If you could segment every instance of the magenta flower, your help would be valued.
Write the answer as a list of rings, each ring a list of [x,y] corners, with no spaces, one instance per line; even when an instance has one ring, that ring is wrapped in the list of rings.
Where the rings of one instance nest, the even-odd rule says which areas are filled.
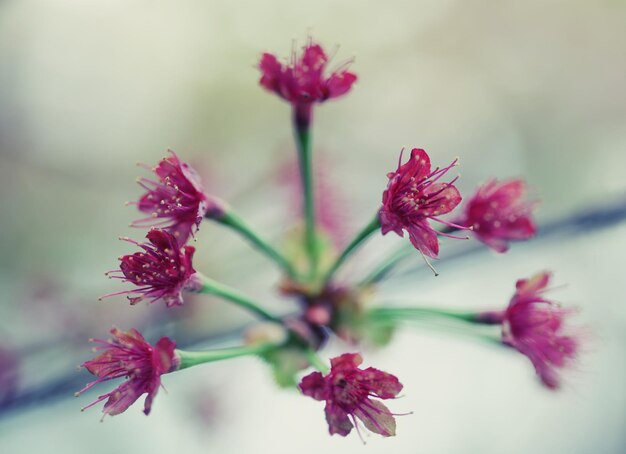
[[[557,303],[543,297],[551,275],[545,271],[527,279],[518,280],[516,286],[517,290],[503,315],[502,328],[503,343],[513,347],[530,359],[544,385],[552,389],[558,388],[560,384],[558,369],[564,368],[576,355],[578,348],[578,339],[566,331],[564,324],[565,318],[574,311],[561,308]]]
[[[181,161],[173,151],[169,150],[171,156],[163,158],[153,170],[157,178],[156,181],[142,177],[137,181],[147,191],[136,204],[139,210],[151,215],[130,224],[134,227],[161,227],[166,229],[176,237],[180,245],[184,245],[197,229],[204,216],[219,216],[221,211],[219,202],[205,194],[198,175],[188,164]]]
[[[371,398],[388,399],[396,397],[403,387],[396,377],[392,375],[373,368],[361,369],[357,367],[363,362],[360,354],[344,354],[331,360],[331,371],[325,376],[318,372],[314,372],[304,377],[299,386],[303,394],[320,401],[326,401],[325,412],[330,434],[348,435],[354,426],[358,428],[356,417],[360,420],[368,430],[386,437],[395,435],[396,422],[394,418],[395,414],[391,413],[383,403]]]
[[[260,84],[266,89],[275,93],[280,97],[293,104],[306,104],[316,102],[321,102],[338,97],[348,92],[357,79],[356,75],[348,71],[349,62],[340,66],[328,75],[324,75],[329,58],[320,45],[316,44],[309,38],[300,56],[296,55],[295,49],[291,54],[291,58],[288,64],[281,64],[275,55],[268,53],[263,54],[258,66],[262,74]]]
[[[161,384],[161,375],[176,370],[179,366],[179,360],[175,352],[176,343],[167,337],[163,337],[153,346],[148,343],[140,333],[134,329],[124,332],[114,328],[110,331],[114,338],[109,340],[96,340],[92,341],[100,344],[96,349],[105,350],[93,359],[81,365],[98,378],[88,384],[76,394],[77,396],[99,383],[109,380],[125,377],[126,381],[109,393],[99,396],[97,400],[83,408],[84,410],[106,399],[103,411],[104,415],[114,416],[123,412],[146,392],[147,394],[144,405],[144,412],[147,416],[150,412],[152,403]]]
[[[453,184],[458,177],[447,183],[441,183],[437,182],[446,172],[456,165],[456,160],[446,167],[442,168],[437,167],[432,172],[429,155],[422,149],[412,149],[410,158],[405,164],[401,164],[402,157],[401,153],[397,170],[387,174],[389,181],[387,188],[384,192],[379,217],[383,234],[393,231],[399,235],[404,237],[403,231],[407,230],[411,242],[423,255],[432,258],[437,258],[439,250],[438,235],[460,239],[462,238],[434,230],[427,221],[430,219],[455,228],[466,229],[464,227],[441,220],[437,217],[451,211],[459,204],[462,198],[458,190]]]
[[[145,299],[150,303],[162,299],[168,307],[183,304],[182,291],[198,291],[202,285],[200,278],[196,273],[192,265],[192,258],[196,248],[192,246],[185,246],[181,248],[173,235],[164,230],[152,228],[146,236],[150,243],[139,243],[127,238],[123,239],[140,247],[143,251],[120,257],[120,269],[108,272],[109,277],[118,279],[134,284],[138,288],[106,295],[103,298],[126,293],[130,303],[134,305]]]
[[[513,179],[500,182],[494,179],[480,186],[466,204],[464,213],[458,223],[472,228],[474,234],[482,242],[497,252],[504,252],[508,250],[510,241],[528,239],[536,234],[536,226],[532,217],[532,211],[537,203],[524,200],[527,189],[525,182],[519,179]]]

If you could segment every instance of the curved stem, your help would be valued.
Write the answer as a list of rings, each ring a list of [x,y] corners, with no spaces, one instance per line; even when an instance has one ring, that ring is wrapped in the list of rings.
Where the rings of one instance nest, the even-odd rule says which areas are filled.
[[[252,243],[252,245],[271,259],[286,273],[292,278],[294,278],[296,273],[292,265],[288,260],[266,241],[257,235],[237,214],[230,210],[227,210],[221,217],[214,219],[218,222],[226,226],[230,227]]]
[[[202,280],[202,287],[199,293],[209,294],[217,296],[230,301],[264,319],[282,324],[281,319],[271,314],[247,297],[241,294],[237,291],[225,285],[211,279],[205,276],[201,276]]]
[[[180,360],[179,370],[201,364],[228,359],[244,356],[256,355],[264,353],[276,348],[275,344],[264,344],[236,347],[204,351],[188,351],[176,350]]]
[[[369,236],[380,228],[380,222],[377,213],[372,220],[362,229],[348,245],[325,275],[323,282],[326,283],[330,280],[343,263]]]
[[[399,263],[413,254],[415,249],[407,245],[400,248],[391,254],[376,268],[362,280],[358,284],[359,287],[365,287],[369,285],[378,283],[388,275]],[[443,226],[443,228],[438,229],[439,232],[447,234],[460,230],[450,226]]]

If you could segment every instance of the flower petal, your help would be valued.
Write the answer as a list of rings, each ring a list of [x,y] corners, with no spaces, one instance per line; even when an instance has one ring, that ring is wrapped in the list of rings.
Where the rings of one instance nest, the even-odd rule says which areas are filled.
[[[387,399],[396,397],[404,387],[395,376],[371,367],[363,370],[359,377],[359,382],[366,386],[370,391],[372,393],[383,399]]]
[[[367,429],[384,437],[395,436],[396,432],[396,422],[394,417],[385,405],[381,402],[369,399],[354,412],[354,415],[362,421]]]
[[[320,372],[314,372],[304,377],[303,377],[299,385],[300,389],[304,395],[311,397],[317,400],[325,400],[327,397],[326,382],[323,376]]]
[[[426,220],[408,226],[407,229],[412,245],[426,256],[432,258],[438,258],[439,245],[436,231],[431,227]]]
[[[329,401],[325,407],[325,413],[327,422],[329,426],[329,431],[331,435],[336,434],[343,436],[347,436],[351,432],[353,425],[349,418],[347,413],[340,407]]]

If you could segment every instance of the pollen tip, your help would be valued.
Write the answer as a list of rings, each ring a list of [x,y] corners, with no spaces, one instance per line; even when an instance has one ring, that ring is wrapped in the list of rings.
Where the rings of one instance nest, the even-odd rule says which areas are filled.
[[[79,392],[75,392],[74,395],[74,397],[79,397],[80,393]]]

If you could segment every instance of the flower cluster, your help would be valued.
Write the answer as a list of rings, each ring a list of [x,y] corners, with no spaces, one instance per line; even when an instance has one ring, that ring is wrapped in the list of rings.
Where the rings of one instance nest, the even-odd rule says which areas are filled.
[[[261,86],[277,95],[283,99],[293,104],[320,103],[346,94],[357,80],[357,76],[348,70],[349,63],[341,65],[326,75],[325,74],[329,58],[323,48],[309,39],[300,56],[293,50],[290,61],[283,65],[276,56],[270,53],[263,53],[258,66],[262,75],[260,81]]]
[[[396,417],[381,401],[395,398],[404,387],[394,375],[371,367],[363,369],[361,354],[345,353],[330,359],[330,371],[317,354],[331,336],[337,336],[355,346],[372,341],[378,346],[388,345],[394,331],[406,321],[416,318],[444,317],[473,326],[488,324],[501,329],[493,333],[494,339],[528,357],[544,385],[553,390],[560,385],[559,372],[576,358],[580,340],[565,326],[570,311],[543,297],[550,277],[547,272],[517,282],[517,290],[506,309],[462,314],[440,308],[420,307],[399,308],[376,304],[376,286],[403,258],[418,251],[426,260],[439,258],[440,238],[470,239],[453,233],[466,231],[497,252],[506,252],[511,241],[530,239],[537,231],[532,212],[537,203],[525,200],[526,186],[522,180],[489,181],[468,198],[462,211],[457,210],[463,198],[455,183],[458,177],[447,176],[458,160],[434,169],[427,151],[414,147],[405,163],[401,151],[397,169],[387,174],[388,184],[382,191],[382,202],[371,221],[341,251],[334,249],[339,242],[328,240],[316,216],[310,144],[313,105],[348,93],[357,79],[345,64],[327,73],[329,59],[322,47],[309,39],[299,56],[294,50],[288,63],[282,64],[274,54],[264,53],[258,65],[261,72],[260,85],[291,104],[301,180],[304,227],[302,236],[289,235],[291,248],[277,247],[260,236],[232,207],[205,192],[198,173],[172,151],[153,168],[154,179],[140,178],[139,183],[145,192],[134,205],[149,217],[133,222],[133,227],[149,227],[145,243],[124,238],[140,250],[119,258],[119,268],[106,274],[133,287],[105,296],[126,295],[130,303],[163,301],[169,309],[183,304],[186,292],[209,294],[235,304],[261,320],[242,340],[243,345],[222,349],[191,352],[179,349],[174,341],[164,336],[152,346],[136,329],[125,332],[113,328],[111,340],[97,340],[99,354],[81,366],[97,378],[82,389],[80,395],[101,382],[126,377],[126,381],[85,408],[105,400],[104,415],[118,415],[146,393],[144,412],[148,414],[161,382],[161,375],[201,364],[249,355],[259,355],[273,369],[278,385],[297,386],[303,395],[325,402],[325,414],[330,434],[345,436],[361,426],[384,437],[396,435]],[[193,259],[196,248],[189,244],[203,219],[209,219],[239,234],[284,273],[280,286],[282,296],[298,300],[300,311],[287,315],[273,314],[246,294],[213,280],[194,269]],[[337,280],[336,272],[376,232],[385,235],[392,231],[402,237],[406,231],[411,242],[376,266],[366,277],[356,282]],[[302,376],[309,367],[317,369]]]
[[[123,412],[144,394],[147,394],[144,406],[144,414],[149,414],[155,396],[161,384],[161,375],[177,370],[180,361],[175,354],[176,343],[164,336],[152,347],[137,330],[132,329],[126,333],[115,328],[110,331],[113,336],[113,340],[93,340],[100,345],[97,349],[104,350],[93,359],[85,362],[81,366],[97,377],[76,394],[82,393],[101,382],[123,377],[128,379],[111,392],[99,396],[97,400],[82,409],[86,409],[106,399],[104,415],[116,415]]]
[[[185,244],[199,226],[203,218],[209,209],[214,210],[215,201],[205,194],[197,173],[186,163],[182,162],[174,152],[170,150],[170,156],[161,160],[153,170],[157,181],[145,178],[138,179],[139,185],[147,191],[136,203],[139,210],[151,216],[138,220],[131,224],[136,227],[142,227],[151,226],[164,228],[175,237],[181,245]]]
[[[420,253],[431,258],[437,258],[439,251],[438,235],[448,235],[440,231],[435,230],[429,223],[429,219],[445,224],[463,228],[441,220],[439,216],[449,213],[461,202],[462,197],[454,184],[456,178],[444,184],[437,181],[456,165],[456,160],[446,167],[432,170],[429,155],[422,149],[412,149],[410,158],[405,164],[401,164],[402,154],[396,171],[388,174],[389,182],[387,188],[383,193],[382,206],[380,210],[380,221],[383,234],[393,231],[403,237],[403,230],[407,231],[412,244]]]
[[[534,366],[538,375],[545,386],[554,389],[559,387],[560,382],[557,370],[565,367],[569,362],[575,358],[578,348],[578,339],[573,333],[569,332],[565,322],[567,317],[572,314],[572,310],[563,308],[556,303],[543,297],[550,279],[550,273],[542,272],[528,279],[519,279],[516,285],[517,289],[502,317],[502,339],[504,343],[513,347],[530,359]]]
[[[525,240],[535,236],[537,228],[532,217],[532,211],[535,204],[524,199],[527,190],[525,182],[519,179],[513,179],[500,182],[493,179],[480,186],[466,205],[459,223],[470,227],[478,239],[497,252],[506,252],[509,248],[509,242],[515,240]]]
[[[102,298],[126,293],[131,304],[136,304],[145,299],[151,303],[158,300],[163,300],[168,307],[183,304],[182,290],[198,291],[202,285],[192,265],[192,259],[195,249],[192,245],[180,247],[174,235],[164,230],[152,228],[146,236],[150,243],[139,243],[127,238],[123,239],[140,247],[142,251],[120,257],[120,269],[106,273],[111,277],[134,284],[137,288],[107,295]]]
[[[394,375],[372,368],[362,369],[358,367],[362,362],[362,357],[358,354],[344,354],[331,360],[331,370],[326,376],[319,372],[314,372],[304,377],[299,386],[303,394],[317,400],[326,402],[325,412],[330,434],[348,435],[354,427],[358,427],[357,418],[363,423],[368,430],[386,437],[395,435],[396,425],[394,416],[382,402],[373,399],[391,399],[396,397],[404,387]]]

